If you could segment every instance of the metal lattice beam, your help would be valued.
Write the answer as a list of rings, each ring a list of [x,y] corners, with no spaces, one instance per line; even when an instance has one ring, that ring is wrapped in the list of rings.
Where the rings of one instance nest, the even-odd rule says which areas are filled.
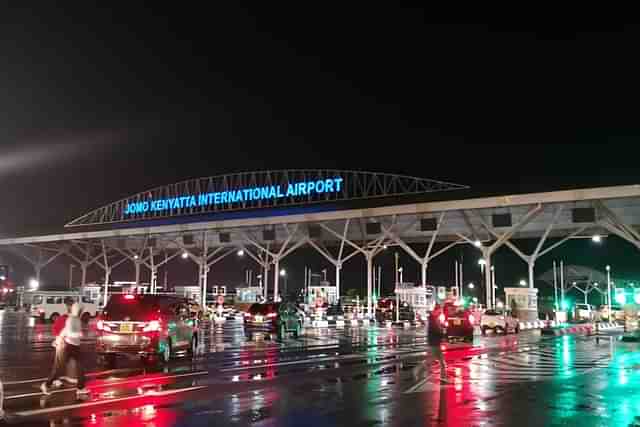
[[[464,189],[469,187],[446,182],[400,175],[355,171],[327,170],[285,170],[248,172],[194,179],[151,189],[115,202],[90,212],[68,223],[66,227],[95,225],[176,217],[186,215],[206,214],[251,209],[284,207],[315,203],[319,203],[414,195],[449,190]],[[129,207],[141,207],[133,213]],[[303,182],[305,187],[299,187]]]

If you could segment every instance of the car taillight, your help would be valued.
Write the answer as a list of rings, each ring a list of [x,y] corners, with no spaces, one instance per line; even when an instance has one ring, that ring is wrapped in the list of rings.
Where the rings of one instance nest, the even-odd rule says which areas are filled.
[[[471,313],[468,317],[470,323],[473,324],[475,321],[475,319],[473,315]]]
[[[268,312],[267,317],[272,318],[276,317],[277,315],[277,313],[269,313]]]
[[[132,294],[126,294],[125,296],[124,294],[124,299],[127,300],[131,300],[135,299],[135,296]]]
[[[102,320],[98,320],[96,324],[96,329],[99,331],[105,331],[110,332],[111,330],[111,329],[108,325],[104,324],[104,321]]]
[[[439,321],[444,324],[446,319],[445,315],[442,313],[441,313],[438,318],[439,318]]]
[[[143,328],[143,332],[156,332],[161,330],[161,322],[158,320],[153,320],[149,322],[148,322],[146,326]]]
[[[44,314],[45,312],[45,310],[44,309],[40,309],[37,311],[41,314]]]
[[[252,316],[251,313],[245,312],[244,315],[244,317],[246,317],[250,318]]]

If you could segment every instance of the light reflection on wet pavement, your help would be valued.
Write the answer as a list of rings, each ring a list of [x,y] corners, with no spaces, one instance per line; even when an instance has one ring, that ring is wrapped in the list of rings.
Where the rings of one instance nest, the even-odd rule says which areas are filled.
[[[619,342],[613,334],[599,338],[575,336],[542,339],[537,331],[498,337],[477,337],[473,344],[446,344],[444,377],[437,358],[438,346],[429,345],[424,329],[350,328],[306,329],[302,337],[282,340],[245,338],[240,321],[229,320],[225,325],[205,329],[198,357],[193,360],[178,358],[165,367],[145,368],[134,360],[119,360],[116,370],[101,371],[95,363],[90,330],[83,345],[92,396],[88,402],[77,402],[74,390],[62,390],[45,399],[37,389],[53,358],[49,325],[30,326],[22,314],[0,312],[0,377],[5,384],[5,408],[10,414],[9,422],[17,425],[136,426],[208,426],[212,425],[291,426],[367,426],[378,425],[405,426],[445,425],[452,426],[619,426],[633,425],[639,412],[640,357],[637,344]]]

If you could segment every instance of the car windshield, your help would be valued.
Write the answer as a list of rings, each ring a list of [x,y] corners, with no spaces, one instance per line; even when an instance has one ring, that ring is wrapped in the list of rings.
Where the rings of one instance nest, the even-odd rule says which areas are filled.
[[[261,315],[265,315],[269,313],[277,312],[278,310],[279,304],[253,304],[250,308],[249,310],[250,314],[257,315],[255,314]]]
[[[145,297],[133,297],[126,295],[113,295],[110,299],[103,312],[105,319],[113,321],[148,321],[159,313],[160,309],[160,305],[157,299]]]
[[[498,310],[486,310],[484,314],[492,316],[498,316],[503,314],[503,312]]]
[[[462,315],[464,311],[464,308],[460,306],[456,306],[452,304],[448,304],[444,306],[444,312],[447,317],[456,316]]]

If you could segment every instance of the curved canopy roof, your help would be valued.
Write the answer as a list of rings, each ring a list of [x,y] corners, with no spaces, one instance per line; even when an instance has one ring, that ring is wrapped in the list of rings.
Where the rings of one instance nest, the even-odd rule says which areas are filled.
[[[322,169],[303,169],[247,172],[193,179],[147,190],[104,206],[81,216],[68,223],[66,227],[97,225],[216,213],[252,209],[288,207],[304,204],[334,202],[413,195],[446,190],[464,189],[469,187],[456,184],[428,179],[383,173]]]

